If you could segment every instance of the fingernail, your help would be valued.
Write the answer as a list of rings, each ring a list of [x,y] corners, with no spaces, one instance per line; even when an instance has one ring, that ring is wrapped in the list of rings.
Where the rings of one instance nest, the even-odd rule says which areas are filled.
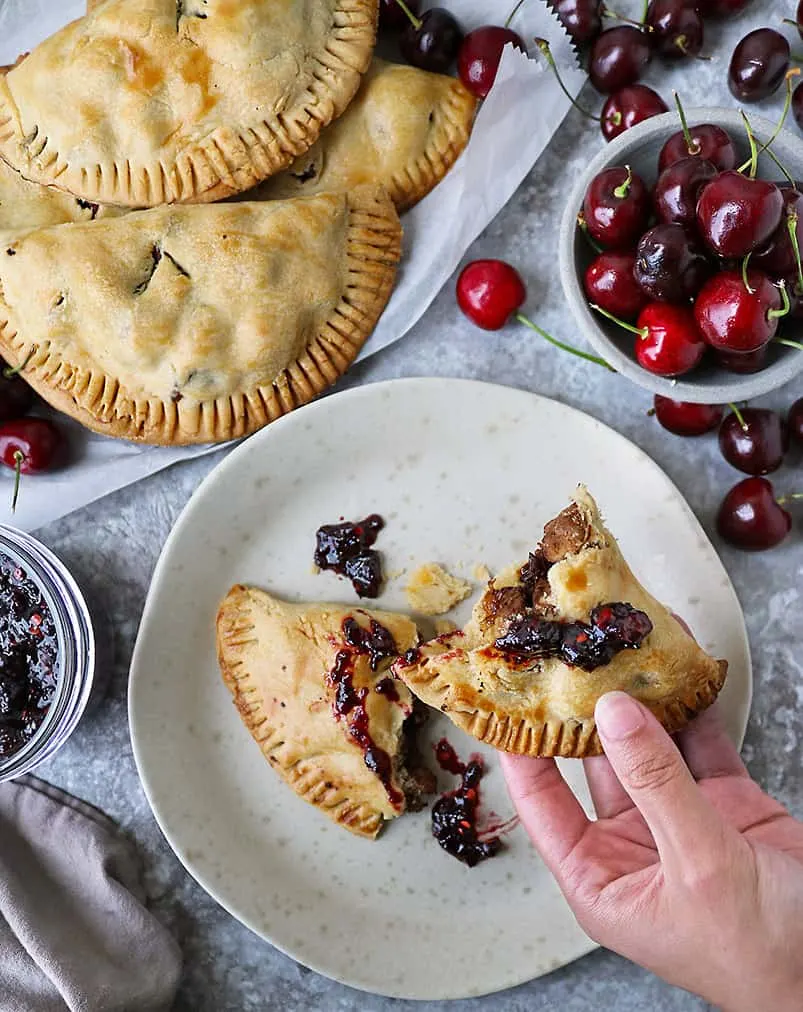
[[[611,740],[622,740],[632,735],[644,726],[644,714],[639,704],[625,692],[613,691],[605,694],[598,701],[595,708],[595,716],[598,729],[602,736]]]

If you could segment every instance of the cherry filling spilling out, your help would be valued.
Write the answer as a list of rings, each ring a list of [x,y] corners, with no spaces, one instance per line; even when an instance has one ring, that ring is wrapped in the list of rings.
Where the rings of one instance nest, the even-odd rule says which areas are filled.
[[[0,554],[0,759],[7,758],[21,749],[38,731],[51,705],[56,690],[58,646],[54,622],[50,609],[37,585],[7,556]]]
[[[334,691],[333,710],[336,719],[345,721],[349,737],[362,750],[365,765],[381,782],[392,805],[400,809],[405,803],[404,793],[393,784],[393,763],[389,754],[375,743],[371,735],[367,703],[369,691],[367,686],[356,688],[353,679],[356,659],[361,655],[368,656],[371,669],[375,672],[382,659],[397,653],[392,633],[372,618],[368,629],[363,628],[353,618],[346,618],[343,623],[343,633],[346,646],[337,653],[334,664],[328,675],[328,681]],[[394,703],[400,699],[392,678],[388,677],[378,683],[373,689]]]
[[[373,514],[356,523],[345,521],[335,524],[322,526],[317,530],[314,563],[320,570],[330,570],[349,579],[359,597],[378,598],[382,582],[381,557],[372,547],[385,524],[381,516]]]
[[[458,788],[441,796],[433,806],[431,815],[433,835],[443,849],[469,867],[473,867],[479,863],[497,854],[503,845],[499,835],[489,835],[483,840],[477,826],[480,799],[479,785],[484,773],[482,757],[474,755],[467,764],[462,763],[446,739],[441,739],[435,747],[436,758],[442,768],[461,777],[461,782]]]

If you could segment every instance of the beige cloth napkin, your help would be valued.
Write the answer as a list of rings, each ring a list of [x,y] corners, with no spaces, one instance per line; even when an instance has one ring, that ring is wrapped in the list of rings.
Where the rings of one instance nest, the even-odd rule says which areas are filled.
[[[133,848],[105,814],[31,776],[0,786],[0,1009],[5,1012],[163,1012],[172,1007],[182,966],[179,949],[167,931],[145,908],[139,861]]]

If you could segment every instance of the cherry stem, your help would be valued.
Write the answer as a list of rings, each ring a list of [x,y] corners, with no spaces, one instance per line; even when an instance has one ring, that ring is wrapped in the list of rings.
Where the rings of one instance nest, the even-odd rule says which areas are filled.
[[[776,500],[781,506],[789,502],[803,499],[803,493],[790,493],[780,497]]]
[[[613,193],[616,198],[621,199],[625,199],[628,195],[632,182],[632,171],[630,165],[626,165],[627,176],[626,177],[622,184],[614,189]]]
[[[693,140],[687,122],[681,101],[677,92],[673,90],[673,95],[680,120],[682,132],[685,140],[689,156],[694,156],[700,153],[701,149],[700,145]]]
[[[763,144],[758,150],[757,154],[760,155],[768,150],[776,140],[784,126],[790,110],[793,96],[793,78],[800,76],[801,72],[799,68],[792,68],[787,73],[785,78],[786,84],[786,94],[785,101],[781,116],[769,140]],[[739,168],[738,172],[743,172],[751,163],[750,159]]]
[[[21,469],[22,465],[25,460],[25,455],[21,450],[17,449],[13,454],[13,458],[15,462],[15,480],[12,501],[12,514],[16,511],[20,488],[21,478]]]
[[[601,366],[612,372],[616,372],[604,359],[585,352],[572,346],[558,340],[549,334],[537,325],[522,313],[517,313],[515,319],[535,332],[550,343],[559,348],[585,360]]]
[[[639,328],[622,320],[603,308],[596,304],[591,303],[589,307],[619,326],[643,339],[647,336],[648,332],[647,328]]]
[[[588,118],[598,123],[601,123],[601,117],[590,112],[581,105],[570,93],[563,82],[552,53],[548,41],[542,38],[535,38],[534,42],[547,61],[549,66],[556,78],[558,85],[574,107],[582,114]]]
[[[783,305],[781,309],[768,311],[767,316],[768,320],[779,319],[789,314],[791,308],[791,304],[787,290],[784,282],[780,282],[777,287],[779,288],[783,301]]]
[[[729,403],[728,406],[737,419],[738,422],[743,431],[748,431],[748,427],[745,421],[741,411],[735,403]]]
[[[396,0],[396,2],[408,18],[416,31],[420,30],[423,24],[422,20],[415,15],[405,1],[406,0]]]
[[[803,343],[793,341],[789,339],[783,338],[777,338],[775,343],[803,351]]]
[[[750,170],[749,175],[750,180],[756,178],[758,163],[758,150],[755,137],[748,119],[744,112],[740,111],[746,130],[751,152],[751,157],[739,171],[743,171],[749,167]]]
[[[527,0],[518,0],[518,1],[504,23],[504,27],[508,28],[516,15],[526,1]]]
[[[792,186],[796,188],[796,183],[793,177],[777,157],[770,147],[763,152],[770,158]]]
[[[577,216],[577,227],[581,230],[592,249],[598,254],[602,254],[604,252],[603,248],[591,235],[583,212],[581,210]]]
[[[797,28],[799,27],[799,23],[791,19],[787,18],[782,18],[781,23]]]
[[[614,19],[644,30],[649,33],[654,31],[653,27],[644,25],[644,20],[640,21],[627,17],[603,4],[600,9],[600,13],[603,18]],[[646,8],[644,17],[646,18]]]
[[[748,278],[748,267],[750,259],[752,255],[752,250],[745,257],[742,264],[742,276],[743,282],[748,294],[752,295],[755,294],[755,290],[750,286]]]
[[[803,292],[803,265],[801,262],[801,256],[797,232],[799,218],[796,210],[790,209],[787,213],[787,227],[790,239],[794,252],[797,269],[799,290]]]
[[[31,349],[23,362],[17,366],[5,368],[2,372],[2,376],[6,379],[10,379],[19,374],[26,368],[35,353],[35,349]]]

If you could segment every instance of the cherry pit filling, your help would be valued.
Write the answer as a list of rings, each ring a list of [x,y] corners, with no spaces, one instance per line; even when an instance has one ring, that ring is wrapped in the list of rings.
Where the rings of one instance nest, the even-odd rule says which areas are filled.
[[[0,759],[8,758],[30,741],[39,729],[52,703],[56,688],[58,648],[55,625],[50,609],[39,588],[21,567],[5,555],[0,554]]]
[[[505,620],[504,632],[495,638],[494,646],[505,653],[523,659],[558,658],[568,665],[589,672],[608,664],[623,650],[638,649],[654,627],[647,614],[626,602],[601,603],[591,611],[588,622],[561,620],[554,615],[547,601],[550,590],[548,576],[551,566],[588,545],[591,532],[574,503],[546,526],[543,540],[520,570],[518,585],[491,590],[486,607],[486,618],[493,623]]]

